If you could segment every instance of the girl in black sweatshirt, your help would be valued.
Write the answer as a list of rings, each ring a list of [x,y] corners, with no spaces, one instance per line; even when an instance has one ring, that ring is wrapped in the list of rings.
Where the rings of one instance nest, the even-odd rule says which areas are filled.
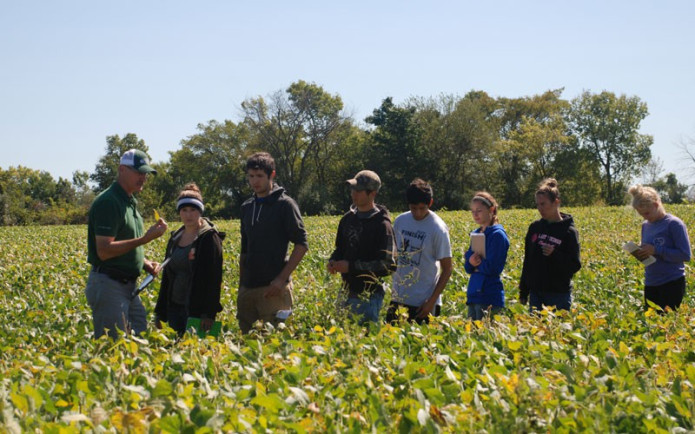
[[[560,196],[556,179],[548,178],[541,182],[535,196],[537,208],[542,218],[531,224],[525,238],[525,253],[520,286],[520,303],[525,304],[530,301],[530,311],[543,309],[543,306],[552,306],[558,309],[569,310],[571,305],[572,276],[581,268],[579,236],[571,215],[560,212]]]

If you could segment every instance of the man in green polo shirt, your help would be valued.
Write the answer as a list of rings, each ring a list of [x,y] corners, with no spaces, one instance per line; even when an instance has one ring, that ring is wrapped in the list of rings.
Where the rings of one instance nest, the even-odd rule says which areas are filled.
[[[130,298],[138,277],[143,269],[149,273],[156,273],[159,263],[145,259],[143,245],[163,235],[167,229],[167,224],[161,218],[145,232],[142,218],[137,209],[137,200],[133,197],[134,193],[142,191],[149,174],[157,174],[149,164],[146,154],[139,150],[131,149],[123,154],[120,161],[117,180],[94,200],[88,215],[88,262],[93,266],[88,278],[85,293],[92,312],[95,338],[100,338],[107,330],[110,337],[117,338],[119,333],[117,329],[138,334],[146,329],[147,322],[145,309],[139,297]]]

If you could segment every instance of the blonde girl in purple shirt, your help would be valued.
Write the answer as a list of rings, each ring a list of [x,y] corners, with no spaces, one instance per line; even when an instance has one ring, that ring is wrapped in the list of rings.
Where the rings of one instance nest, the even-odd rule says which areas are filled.
[[[639,185],[631,186],[628,192],[632,197],[632,206],[645,220],[642,224],[640,249],[634,253],[641,261],[651,256],[656,257],[656,262],[645,267],[645,283],[644,294],[646,308],[649,300],[663,309],[676,310],[680,305],[684,297],[686,284],[684,263],[691,260],[691,249],[686,226],[681,219],[666,212],[657,191],[650,187]]]

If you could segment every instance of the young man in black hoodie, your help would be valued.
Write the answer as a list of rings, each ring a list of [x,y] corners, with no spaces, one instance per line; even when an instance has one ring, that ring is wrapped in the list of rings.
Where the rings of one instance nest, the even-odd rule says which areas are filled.
[[[364,170],[357,173],[354,178],[347,181],[350,186],[353,205],[340,221],[336,238],[335,248],[326,267],[331,274],[340,273],[343,281],[343,288],[347,296],[345,305],[354,315],[358,316],[361,324],[368,321],[377,322],[383,302],[384,292],[382,278],[395,271],[395,244],[392,225],[388,211],[385,207],[375,204],[375,198],[381,185],[380,179],[374,171]]]
[[[240,284],[237,300],[237,316],[242,333],[248,333],[255,321],[260,320],[276,324],[286,319],[287,312],[292,310],[292,293],[291,274],[296,268],[308,249],[306,231],[296,202],[286,194],[284,189],[273,182],[276,175],[274,159],[269,153],[262,152],[251,155],[246,165],[247,178],[255,194],[242,204],[241,223]],[[293,243],[294,247],[289,257],[287,255],[289,242]]]

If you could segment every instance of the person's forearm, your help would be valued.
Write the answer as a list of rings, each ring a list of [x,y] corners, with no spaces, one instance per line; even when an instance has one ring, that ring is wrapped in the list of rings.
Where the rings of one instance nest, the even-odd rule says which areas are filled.
[[[307,246],[295,244],[293,250],[287,262],[281,271],[276,278],[284,282],[288,281],[292,273],[296,268],[308,250]]]
[[[691,255],[689,248],[685,249],[679,245],[675,248],[669,248],[661,246],[655,248],[655,254],[659,256],[666,262],[677,263],[690,261]]]
[[[120,256],[148,242],[143,235],[143,237],[126,240],[121,240],[117,241],[111,240],[99,240],[100,237],[97,237],[97,254],[100,260],[105,261],[112,258]]]
[[[115,240],[115,236],[102,236],[96,235],[95,240],[97,256],[103,261],[122,255],[163,235],[168,226],[162,219],[160,219],[152,226],[140,237],[127,240]]]

